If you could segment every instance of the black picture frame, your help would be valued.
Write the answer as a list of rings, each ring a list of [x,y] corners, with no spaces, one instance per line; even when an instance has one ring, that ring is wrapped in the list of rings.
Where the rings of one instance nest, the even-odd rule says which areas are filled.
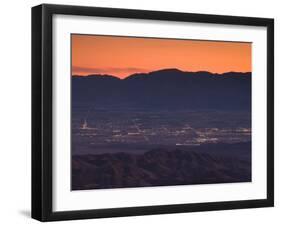
[[[239,209],[246,208],[269,207],[274,205],[274,20],[266,18],[240,17],[234,16],[211,15],[169,12],[136,10],[128,9],[106,8],[75,6],[57,5],[43,4],[32,8],[32,218],[42,221],[49,221],[114,217],[188,212],[218,210]],[[168,21],[174,21],[236,25],[258,26],[267,27],[267,198],[255,200],[218,202],[187,204],[177,204],[154,206],[85,210],[79,210],[56,212],[52,210],[52,115],[53,108],[52,96],[52,19],[54,14],[76,15],[136,19],[144,19]]]

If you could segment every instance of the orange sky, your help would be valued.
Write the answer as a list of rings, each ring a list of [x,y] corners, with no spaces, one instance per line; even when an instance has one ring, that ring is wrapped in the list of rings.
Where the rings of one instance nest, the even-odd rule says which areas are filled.
[[[247,72],[251,72],[251,43],[228,42],[185,40],[168,39],[150,38],[137,38],[113,36],[79,35],[72,35],[72,75],[109,74],[124,78],[131,74],[141,72],[147,72],[167,68],[177,68],[184,71],[208,71],[217,73],[221,73],[230,71]]]

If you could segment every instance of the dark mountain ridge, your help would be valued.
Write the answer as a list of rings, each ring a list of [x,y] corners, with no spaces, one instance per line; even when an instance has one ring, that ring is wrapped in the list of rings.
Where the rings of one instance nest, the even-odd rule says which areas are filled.
[[[130,75],[124,79],[120,79],[112,75],[101,75],[95,74],[87,76],[72,76],[72,97],[73,103],[85,103],[97,106],[117,106],[129,107],[165,109],[213,109],[217,110],[221,109],[234,110],[251,110],[251,72],[229,72],[221,74],[211,73],[206,71],[190,72],[186,72],[175,69],[164,69],[147,73],[138,73]]]
[[[73,75],[73,78],[78,78],[89,79],[93,78],[100,79],[104,79],[125,80],[129,80],[135,78],[145,77],[149,78],[157,76],[161,76],[163,77],[166,75],[170,76],[189,75],[199,75],[220,76],[251,76],[251,72],[239,72],[231,71],[223,73],[213,73],[206,71],[198,71],[194,72],[188,71],[182,71],[178,69],[174,68],[166,68],[168,69],[164,69],[153,71],[146,73],[135,73],[128,76],[123,79],[121,79],[118,77],[113,75],[107,74],[91,74],[84,76],[86,75]]]
[[[188,150],[184,151],[179,149],[173,150],[157,149],[148,151],[142,154],[137,154],[120,152],[112,154],[108,153],[102,154],[76,155],[72,156],[72,190],[135,187],[178,185],[197,184],[224,183],[231,182],[247,182],[251,181],[251,153],[244,150],[249,150],[251,143],[241,143],[239,144],[219,145],[211,147],[211,150],[198,147],[194,150]]]

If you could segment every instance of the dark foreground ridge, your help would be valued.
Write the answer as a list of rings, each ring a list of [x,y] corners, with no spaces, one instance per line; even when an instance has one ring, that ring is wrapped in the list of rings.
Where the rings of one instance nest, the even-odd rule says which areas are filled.
[[[237,146],[233,145],[221,150],[213,150],[213,148],[208,151],[199,148],[195,148],[188,150],[181,150],[177,149],[173,150],[156,149],[140,154],[133,154],[120,152],[118,153],[111,153],[91,155],[74,155],[72,159],[72,190],[100,189],[113,188],[139,187],[154,186],[184,185],[199,184],[224,183],[237,182],[251,182],[251,152],[250,143],[245,143]],[[223,148],[225,145],[217,146]],[[234,152],[237,148],[237,153]]]

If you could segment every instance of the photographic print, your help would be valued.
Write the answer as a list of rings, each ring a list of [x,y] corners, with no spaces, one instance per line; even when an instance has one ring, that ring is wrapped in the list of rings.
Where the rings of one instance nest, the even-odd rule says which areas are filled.
[[[130,216],[267,207],[274,207],[274,18],[263,18],[126,9],[43,4],[32,7],[32,209],[32,218],[42,221],[49,221]]]
[[[161,186],[245,182],[251,182],[251,99],[252,43],[242,42],[135,37],[95,35],[71,34],[71,45],[72,86],[71,95],[71,147],[72,154],[71,167],[71,189],[76,190]]]

